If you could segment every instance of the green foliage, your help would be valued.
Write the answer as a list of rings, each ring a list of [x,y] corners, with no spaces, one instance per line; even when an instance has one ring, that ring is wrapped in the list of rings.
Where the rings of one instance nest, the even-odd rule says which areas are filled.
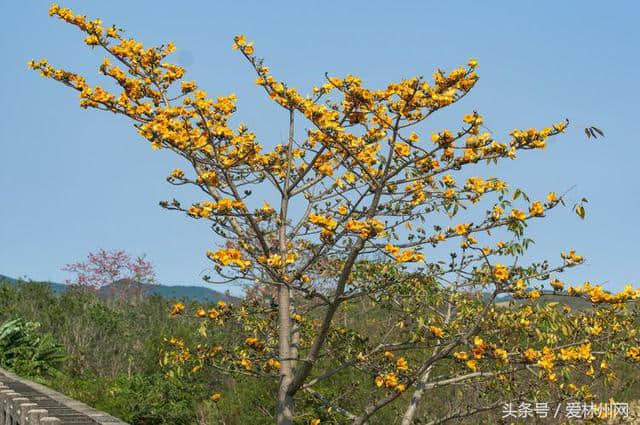
[[[65,358],[62,347],[56,343],[50,334],[42,334],[38,332],[40,326],[39,322],[28,322],[20,318],[12,320],[0,325],[0,365],[19,374],[29,376],[52,376]]]
[[[152,296],[134,303],[102,299],[94,293],[76,290],[55,294],[48,285],[32,283],[0,285],[0,323],[9,322],[2,327],[15,342],[16,332],[7,330],[19,327],[24,335],[19,340],[37,340],[42,342],[28,347],[43,347],[42,341],[51,341],[51,337],[65,347],[67,358],[53,378],[51,369],[27,367],[29,362],[20,359],[34,358],[29,351],[14,350],[13,366],[0,363],[22,375],[28,375],[59,391],[135,425],[195,424],[264,425],[273,423],[274,402],[273,395],[277,390],[277,379],[258,379],[248,376],[241,376],[231,379],[208,367],[190,373],[193,362],[187,363],[181,373],[171,364],[161,364],[171,337],[180,338],[190,347],[204,342],[197,330],[197,319],[188,315],[169,317],[169,310],[174,301]],[[373,378],[366,370],[346,369],[316,387],[317,393],[303,392],[298,396],[297,407],[305,414],[296,419],[296,425],[307,425],[312,418],[321,418],[323,424],[348,424],[343,416],[324,406],[317,394],[322,394],[324,400],[352,411],[360,410],[374,389]],[[401,317],[390,296],[381,289],[376,289],[380,296],[375,304],[363,301],[353,303],[336,315],[336,323],[341,324],[330,336],[333,345],[344,347],[343,353],[321,359],[321,368],[342,361],[349,347],[359,347],[360,338],[369,339],[396,326]],[[606,387],[596,388],[599,399],[631,400],[640,397],[640,379],[635,365],[611,364],[621,368],[620,378]],[[463,397],[482,404],[486,394],[457,394],[455,389],[444,388],[434,392],[432,398],[424,403],[424,410],[444,415],[449,407],[443,400]],[[377,288],[382,280],[396,278],[398,270],[361,262],[355,276]],[[211,326],[208,331],[223,346],[243,335],[242,328],[227,326]],[[421,296],[434,303],[436,295],[429,280],[423,280]],[[489,412],[483,417],[455,422],[461,424],[492,423],[496,412]],[[409,282],[400,288],[397,296],[407,297],[416,296],[416,283]],[[395,423],[397,412],[391,409],[376,417],[377,423]],[[519,309],[525,301],[503,302],[498,308]],[[535,301],[534,306],[553,301],[558,297],[548,296]],[[218,403],[208,400],[213,392],[219,392],[222,396]],[[447,372],[444,365],[434,369],[434,377]],[[9,340],[4,337],[0,352],[3,356]],[[46,350],[42,350],[34,357],[41,360]],[[340,331],[348,328],[357,330],[357,334]],[[589,305],[574,305],[576,309],[589,308]],[[26,324],[38,321],[40,327]],[[187,304],[187,310],[194,310],[194,305]],[[408,358],[413,363],[420,359]],[[16,316],[24,319],[15,322]],[[414,332],[407,328],[402,332]]]

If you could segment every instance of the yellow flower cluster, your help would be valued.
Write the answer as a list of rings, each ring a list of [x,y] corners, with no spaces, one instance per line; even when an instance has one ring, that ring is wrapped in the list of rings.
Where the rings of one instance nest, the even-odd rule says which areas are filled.
[[[637,347],[631,347],[627,350],[626,355],[626,357],[630,358],[632,361],[640,363],[640,346],[635,346]]]
[[[405,390],[405,386],[399,383],[397,377],[394,372],[390,372],[383,375],[377,375],[374,381],[375,385],[379,388],[384,387],[388,388],[392,388],[399,392],[403,392]]]
[[[561,258],[563,258],[568,265],[574,265],[582,262],[583,261],[583,257],[575,253],[575,250],[570,250],[568,254],[562,253],[561,254]]]
[[[508,354],[506,350],[500,348],[496,348],[493,352],[494,356],[498,359],[503,363],[508,363]]]
[[[244,210],[246,205],[242,202],[226,198],[220,200],[217,202],[206,201],[196,204],[195,204],[188,209],[188,214],[193,217],[198,218],[208,218],[215,212],[218,214],[225,214],[230,212],[234,209],[239,210]]]
[[[228,249],[222,249],[215,251],[217,252],[208,251],[207,255],[210,259],[223,266],[233,265],[237,266],[242,269],[247,269],[251,265],[251,261],[245,259],[240,251],[234,248],[230,248]]]
[[[424,255],[415,251],[411,249],[400,251],[400,248],[389,243],[390,244],[385,245],[385,251],[393,255],[397,262],[401,263],[410,262],[416,262],[424,260]]]
[[[537,360],[537,365],[543,369],[550,371],[553,369],[555,360],[556,360],[556,356],[553,352],[549,347],[544,347],[541,355],[538,361]]]
[[[337,226],[337,222],[331,217],[313,213],[309,214],[309,221],[314,224],[329,230],[334,230]]]
[[[640,289],[635,289],[630,285],[625,285],[624,290],[616,294],[612,294],[605,292],[601,285],[592,286],[590,282],[585,282],[584,284],[578,287],[570,287],[567,292],[571,295],[577,296],[588,295],[591,302],[594,303],[610,303],[612,304],[625,302],[631,300],[635,300],[640,299]]]
[[[273,267],[281,267],[285,265],[293,264],[297,259],[297,255],[293,252],[288,252],[284,259],[280,254],[272,254],[267,257],[265,256],[260,256],[256,259],[260,264],[264,264]]]
[[[564,131],[566,127],[566,123],[558,123],[552,127],[548,127],[541,130],[538,130],[531,128],[527,130],[513,130],[509,135],[513,137],[510,146],[521,149],[523,148],[534,149],[536,148],[541,149],[545,147],[548,137],[560,133]]]
[[[595,358],[591,353],[591,343],[587,343],[576,347],[561,348],[559,358],[564,361],[569,362],[582,360],[583,361],[592,362]]]
[[[257,351],[263,351],[265,347],[264,343],[262,342],[258,339],[254,337],[249,337],[245,339],[245,344],[253,348]]]
[[[528,348],[528,349],[524,351],[523,355],[527,363],[534,363],[540,355],[540,353],[532,348]]]
[[[266,362],[266,366],[267,370],[279,370],[281,369],[281,365],[279,361],[275,359],[271,358]]]
[[[465,184],[465,188],[468,190],[474,191],[475,193],[480,194],[484,193],[486,190],[491,188],[491,182],[485,181],[480,177],[470,177]]]
[[[366,239],[377,236],[383,236],[384,232],[384,224],[378,220],[374,218],[370,218],[363,222],[351,219],[347,222],[345,227],[349,231],[355,233],[359,233],[360,238]]]

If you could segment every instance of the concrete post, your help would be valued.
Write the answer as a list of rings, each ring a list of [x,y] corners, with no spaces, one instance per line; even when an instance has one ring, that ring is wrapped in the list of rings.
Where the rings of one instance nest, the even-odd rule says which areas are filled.
[[[28,411],[28,418],[24,425],[40,425],[41,423],[41,418],[47,417],[48,413],[49,412],[45,409],[32,409]]]
[[[2,425],[12,425],[13,419],[13,399],[19,397],[19,394],[12,390],[0,390],[0,396],[2,404],[1,408],[4,412],[4,421]]]
[[[19,420],[20,425],[27,425],[28,414],[29,410],[33,409],[37,407],[37,403],[28,402],[24,402],[19,404],[18,409],[18,414]]]

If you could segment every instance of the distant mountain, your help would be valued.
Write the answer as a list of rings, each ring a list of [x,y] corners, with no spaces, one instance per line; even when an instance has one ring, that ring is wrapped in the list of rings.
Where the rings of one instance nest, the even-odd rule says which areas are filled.
[[[233,302],[236,298],[227,293],[223,293],[209,288],[197,286],[187,286],[147,285],[120,281],[113,284],[100,288],[99,293],[105,296],[120,294],[124,291],[131,294],[143,294],[147,296],[157,295],[167,299],[179,299],[204,302],[215,302],[222,300],[229,302]],[[41,282],[50,286],[53,292],[60,293],[68,289],[68,285],[60,283],[50,282]],[[21,282],[30,282],[27,280],[13,278],[0,274],[0,283],[7,282],[10,284],[15,284]]]

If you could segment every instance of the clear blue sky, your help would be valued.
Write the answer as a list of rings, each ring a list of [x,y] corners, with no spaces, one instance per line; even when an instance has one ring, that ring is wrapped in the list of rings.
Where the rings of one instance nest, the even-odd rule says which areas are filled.
[[[456,117],[475,109],[484,115],[487,126],[499,136],[517,127],[542,127],[569,117],[573,125],[566,135],[556,138],[545,151],[526,153],[518,161],[506,163],[489,171],[537,197],[577,185],[570,198],[588,197],[587,220],[581,221],[568,209],[558,209],[547,219],[529,228],[537,243],[531,255],[559,260],[558,252],[575,247],[588,258],[587,264],[567,275],[571,283],[608,281],[607,288],[616,289],[628,282],[639,284],[638,243],[640,124],[638,113],[640,59],[638,54],[640,6],[632,0],[607,5],[600,1],[563,2],[553,1],[506,2],[442,1],[264,2],[190,1],[174,2],[109,0],[59,2],[63,6],[127,29],[127,33],[149,45],[172,41],[177,45],[176,61],[189,69],[187,76],[214,95],[235,92],[239,98],[239,115],[267,144],[279,142],[284,136],[286,117],[253,83],[254,75],[238,53],[230,49],[233,34],[243,33],[256,42],[258,56],[264,56],[276,76],[302,89],[322,81],[324,71],[334,75],[357,74],[375,89],[393,80],[420,74],[429,77],[436,68],[452,69],[473,57],[479,59],[480,82],[453,111]],[[146,253],[156,266],[159,279],[164,284],[198,284],[201,272],[210,266],[203,253],[216,242],[204,224],[158,208],[158,201],[174,197],[190,201],[189,194],[164,182],[168,171],[182,163],[167,153],[151,151],[122,117],[78,108],[76,94],[25,69],[28,59],[46,57],[50,62],[86,74],[91,83],[100,81],[95,70],[103,55],[84,46],[79,30],[47,16],[48,1],[1,1],[0,11],[5,18],[1,29],[0,106],[0,274],[62,281],[66,276],[61,267],[99,248],[122,248],[133,254]],[[581,130],[590,123],[605,130],[606,139],[588,142]]]

